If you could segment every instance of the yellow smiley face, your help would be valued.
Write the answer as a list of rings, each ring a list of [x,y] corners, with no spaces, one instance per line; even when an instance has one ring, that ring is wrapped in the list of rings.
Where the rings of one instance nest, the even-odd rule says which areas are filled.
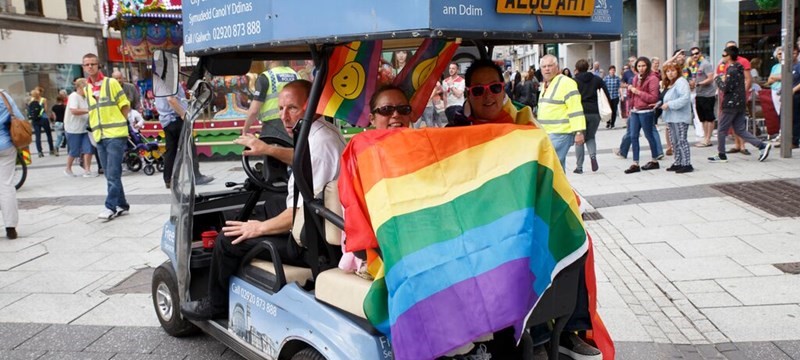
[[[412,78],[412,85],[416,91],[424,82],[430,75],[434,69],[436,65],[438,56],[423,61],[416,66],[411,74]]]
[[[365,71],[362,65],[356,62],[349,62],[343,66],[343,68],[332,77],[331,84],[337,94],[346,99],[351,100],[358,98],[362,91],[365,84]]]

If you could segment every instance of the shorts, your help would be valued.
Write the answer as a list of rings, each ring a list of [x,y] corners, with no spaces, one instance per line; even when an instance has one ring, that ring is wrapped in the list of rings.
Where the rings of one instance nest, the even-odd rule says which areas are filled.
[[[715,120],[714,109],[716,102],[715,97],[696,97],[696,104],[698,119],[702,122],[712,122]]]
[[[93,154],[93,147],[90,141],[89,137],[89,133],[66,133],[68,148],[68,156],[75,158],[79,158],[81,154]]]

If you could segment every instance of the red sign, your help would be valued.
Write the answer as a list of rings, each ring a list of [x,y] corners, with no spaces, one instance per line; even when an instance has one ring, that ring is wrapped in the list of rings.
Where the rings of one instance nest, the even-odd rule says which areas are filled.
[[[134,61],[128,52],[126,48],[122,46],[122,42],[121,39],[107,38],[108,58],[109,62],[132,62]]]

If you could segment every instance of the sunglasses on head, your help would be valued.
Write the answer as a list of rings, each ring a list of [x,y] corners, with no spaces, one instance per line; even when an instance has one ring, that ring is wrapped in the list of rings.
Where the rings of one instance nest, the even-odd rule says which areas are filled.
[[[396,111],[401,115],[409,115],[412,111],[412,107],[409,105],[396,105],[398,106],[390,105],[386,105],[384,106],[378,107],[372,110],[372,113],[377,113],[383,116],[391,116]]]
[[[499,94],[503,92],[504,82],[494,82],[489,84],[483,85],[477,85],[468,87],[467,89],[470,94],[475,97],[479,97],[484,95],[487,90],[494,94]]]

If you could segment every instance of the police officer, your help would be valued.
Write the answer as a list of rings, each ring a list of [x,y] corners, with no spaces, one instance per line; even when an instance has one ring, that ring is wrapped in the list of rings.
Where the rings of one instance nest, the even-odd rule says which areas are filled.
[[[257,78],[255,89],[242,132],[243,135],[247,134],[251,125],[260,120],[262,124],[261,136],[270,135],[279,137],[291,142],[291,138],[287,135],[279,118],[278,95],[285,85],[299,78],[296,72],[284,62],[278,61],[270,61],[269,65],[269,69],[261,73]]]

